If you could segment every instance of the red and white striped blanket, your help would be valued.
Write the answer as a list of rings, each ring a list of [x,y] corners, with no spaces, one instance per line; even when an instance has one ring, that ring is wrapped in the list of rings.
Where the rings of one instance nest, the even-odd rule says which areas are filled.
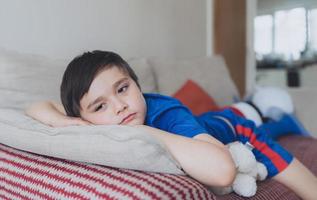
[[[153,173],[122,169],[91,164],[76,162],[39,155],[19,150],[0,144],[0,199],[196,199],[200,200],[207,199],[215,199],[215,197],[202,185],[196,181],[186,176],[158,173]]]

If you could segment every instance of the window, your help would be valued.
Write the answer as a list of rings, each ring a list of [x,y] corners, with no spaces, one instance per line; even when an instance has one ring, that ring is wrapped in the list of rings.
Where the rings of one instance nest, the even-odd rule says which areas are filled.
[[[308,26],[309,30],[308,34],[310,39],[310,46],[316,53],[317,51],[317,9],[313,9],[309,11],[308,16]]]
[[[259,55],[263,55],[268,54],[272,52],[272,42],[273,38],[272,37],[273,19],[271,15],[263,15],[265,16],[260,16],[255,19],[255,36],[256,34],[255,43],[255,50]]]
[[[255,37],[254,46],[257,57],[257,60],[262,60],[266,55],[270,55],[281,60],[288,61],[297,60],[301,58],[301,53],[305,51],[310,51],[310,53],[317,54],[317,9],[312,9],[308,10],[303,7],[286,10],[280,10],[268,15],[257,16],[254,21],[254,39]]]
[[[296,60],[300,58],[300,53],[305,49],[306,41],[306,12],[304,8],[297,8],[292,10],[284,11],[277,11],[274,16],[275,20],[274,22],[275,32],[274,31],[275,39],[275,43],[274,53],[284,56],[284,60]]]

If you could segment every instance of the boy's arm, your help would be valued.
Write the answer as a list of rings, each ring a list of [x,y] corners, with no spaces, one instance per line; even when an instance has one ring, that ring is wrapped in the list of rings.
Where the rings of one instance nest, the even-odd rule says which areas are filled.
[[[47,125],[54,127],[61,127],[75,125],[86,125],[90,123],[85,121],[80,118],[66,116],[65,110],[61,104],[58,104],[53,102],[47,101],[42,101],[44,102],[40,102],[34,103],[25,110],[25,113],[29,116]]]
[[[295,158],[293,160],[286,169],[275,176],[274,175],[273,179],[281,183],[289,188],[293,191],[304,200],[311,200],[316,199],[317,195],[317,179],[315,175],[311,172],[299,161]],[[194,137],[194,138],[217,144],[218,141],[215,142],[215,139],[211,136],[207,134],[200,134]]]
[[[209,134],[207,133],[202,133],[200,134],[199,134],[193,137],[195,139],[211,143],[220,147],[223,147],[224,145],[224,144]]]
[[[272,178],[274,179],[288,187],[304,200],[312,200],[316,199],[317,195],[317,178],[299,161],[295,158],[294,158],[287,168]]]
[[[215,142],[215,144],[197,139],[188,138],[174,134],[169,133],[158,129],[143,125],[139,125],[138,127],[144,130],[148,133],[152,135],[164,144],[173,157],[179,162],[183,170],[189,175],[200,182],[209,186],[227,186],[231,184],[236,174],[234,163],[228,150],[222,143]]]

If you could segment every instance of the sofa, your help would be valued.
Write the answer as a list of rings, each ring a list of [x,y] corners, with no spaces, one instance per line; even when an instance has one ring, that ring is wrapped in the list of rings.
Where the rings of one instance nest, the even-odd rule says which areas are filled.
[[[81,131],[70,129],[56,129],[42,125],[23,114],[23,110],[31,102],[47,99],[59,100],[59,85],[63,71],[70,59],[58,60],[41,56],[22,53],[0,49],[0,155],[0,199],[200,199],[245,199],[233,193],[226,195],[218,196],[213,193],[205,186],[183,173],[177,164],[157,141],[152,138],[140,139],[139,135],[144,133],[130,133],[135,130],[124,130],[130,134],[118,136],[116,127],[108,131],[113,135],[108,138],[112,143],[99,152],[95,152],[99,147],[103,149],[99,131],[94,141]],[[160,93],[173,96],[183,89],[188,80],[194,81],[214,102],[219,107],[229,105],[238,100],[240,97],[221,56],[184,59],[162,58],[129,58],[128,62],[138,75],[143,92],[149,92]],[[290,135],[279,139],[280,143],[301,161],[316,175],[317,171],[317,140],[313,137]],[[294,100],[297,115],[312,134],[317,133],[317,129],[313,114],[317,112],[317,107],[313,104],[317,97],[317,93],[308,88],[289,90]],[[267,180],[258,183],[257,194],[249,199],[301,199],[289,189],[273,180]],[[86,127],[85,133],[94,128]],[[74,133],[81,136],[74,139]],[[189,96],[197,96],[194,92]],[[81,145],[85,141],[85,146]]]

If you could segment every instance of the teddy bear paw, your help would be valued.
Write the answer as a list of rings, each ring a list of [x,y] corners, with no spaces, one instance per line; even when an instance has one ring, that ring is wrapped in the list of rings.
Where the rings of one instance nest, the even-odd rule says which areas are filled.
[[[233,191],[239,195],[245,197],[250,197],[254,195],[255,195],[257,188],[256,181],[253,177],[246,174],[237,174],[232,186],[233,187]]]

